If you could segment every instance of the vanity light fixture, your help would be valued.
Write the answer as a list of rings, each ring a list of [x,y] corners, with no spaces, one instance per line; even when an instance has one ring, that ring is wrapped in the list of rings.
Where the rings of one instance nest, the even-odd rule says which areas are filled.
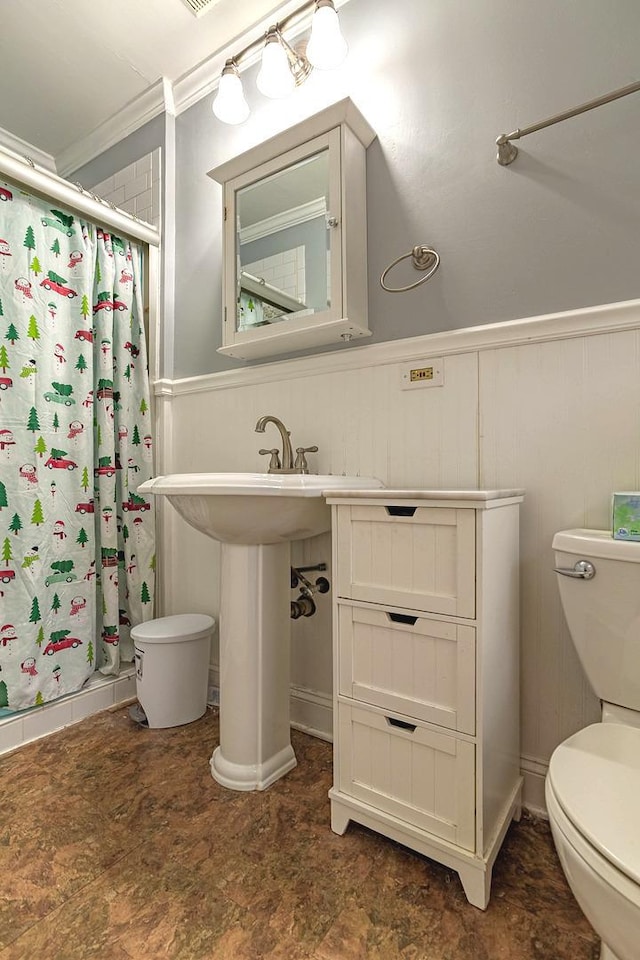
[[[316,9],[312,19],[311,34],[306,52],[306,56],[313,67],[323,70],[335,69],[344,61],[348,52],[348,47],[340,28],[338,16],[334,5],[333,0],[316,0]]]
[[[220,79],[218,90],[212,108],[215,115],[224,123],[241,124],[249,115],[249,107],[245,99],[237,63],[263,46],[261,67],[256,80],[257,87],[263,95],[272,98],[286,97],[304,82],[314,66],[321,70],[337,68],[347,55],[348,48],[340,29],[338,17],[333,0],[310,0],[278,23],[270,27],[264,35],[227,60]],[[313,6],[314,10],[311,23],[311,33],[306,54],[296,50],[283,38],[282,30],[291,22]]]
[[[284,39],[277,25],[269,29],[266,35],[261,68],[256,79],[256,85],[261,93],[270,98],[281,98],[289,95],[307,78],[312,68],[307,58],[294,50]]]
[[[229,124],[238,124],[243,122],[248,118],[250,110],[244,95],[243,87],[235,60],[232,58],[227,60],[219,82],[218,92],[212,106],[214,114],[222,121]]]

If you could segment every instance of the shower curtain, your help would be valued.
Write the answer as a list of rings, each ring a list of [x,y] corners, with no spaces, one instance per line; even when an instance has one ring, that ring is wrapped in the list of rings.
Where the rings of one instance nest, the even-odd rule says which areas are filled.
[[[94,670],[117,675],[121,659],[133,659],[129,627],[151,617],[154,591],[154,520],[152,503],[135,492],[138,484],[153,475],[150,409],[142,299],[143,249],[0,180],[0,707],[17,710],[47,702],[79,689]]]

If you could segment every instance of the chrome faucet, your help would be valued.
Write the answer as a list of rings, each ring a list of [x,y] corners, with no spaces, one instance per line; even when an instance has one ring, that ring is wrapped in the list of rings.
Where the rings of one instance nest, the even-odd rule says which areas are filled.
[[[308,474],[309,470],[305,454],[309,452],[318,452],[318,447],[314,445],[308,448],[296,447],[296,458],[294,462],[290,437],[290,433],[279,419],[271,415],[266,415],[258,419],[255,429],[256,432],[264,433],[266,424],[270,422],[276,426],[280,433],[282,440],[282,463],[277,448],[259,450],[260,455],[271,455],[267,473],[291,473]]]

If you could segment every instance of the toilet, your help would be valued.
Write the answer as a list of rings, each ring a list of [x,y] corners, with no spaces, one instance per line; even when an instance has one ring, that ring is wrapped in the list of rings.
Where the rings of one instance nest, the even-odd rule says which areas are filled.
[[[616,540],[606,531],[578,529],[556,533],[553,543],[559,591],[566,620],[579,657],[592,688],[602,702],[602,721],[577,732],[557,747],[552,756],[545,786],[546,802],[554,841],[566,878],[579,905],[602,941],[600,960],[637,960],[640,956],[640,543]]]

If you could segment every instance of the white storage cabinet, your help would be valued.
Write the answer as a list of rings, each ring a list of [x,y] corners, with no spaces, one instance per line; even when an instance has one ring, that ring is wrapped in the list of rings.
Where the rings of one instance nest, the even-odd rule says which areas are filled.
[[[421,491],[381,490],[332,492],[334,588],[334,785],[330,792],[333,830],[342,835],[352,819],[458,871],[469,902],[484,910],[489,901],[492,867],[510,821],[520,816],[521,792],[519,726],[519,510],[523,491]]]

